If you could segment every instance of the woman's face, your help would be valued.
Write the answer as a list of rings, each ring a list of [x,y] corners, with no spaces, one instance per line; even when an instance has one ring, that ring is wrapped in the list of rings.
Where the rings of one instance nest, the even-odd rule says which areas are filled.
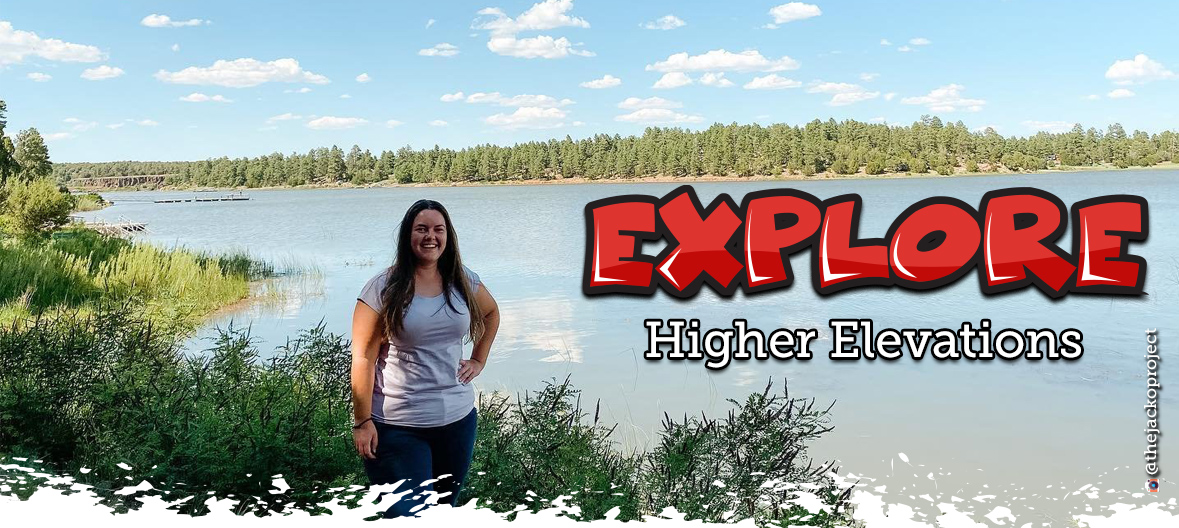
[[[412,250],[420,263],[436,263],[445,249],[447,241],[447,228],[444,217],[439,211],[427,209],[419,212],[413,222],[410,239]]]

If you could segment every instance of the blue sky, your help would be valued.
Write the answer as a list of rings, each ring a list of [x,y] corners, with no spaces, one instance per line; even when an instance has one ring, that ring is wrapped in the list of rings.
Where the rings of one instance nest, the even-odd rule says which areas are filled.
[[[238,1],[172,2],[8,1],[0,13],[0,96],[9,106],[9,133],[34,125],[49,139],[54,161],[181,160],[300,151],[320,146],[357,144],[375,151],[409,145],[458,147],[600,133],[635,134],[652,125],[704,128],[715,122],[803,123],[816,117],[907,124],[929,113],[976,128],[992,126],[1005,136],[1066,129],[1076,122],[1101,128],[1113,122],[1154,132],[1179,127],[1179,30],[1179,3],[983,1],[794,2],[741,0],[733,2],[482,1],[469,3]]]

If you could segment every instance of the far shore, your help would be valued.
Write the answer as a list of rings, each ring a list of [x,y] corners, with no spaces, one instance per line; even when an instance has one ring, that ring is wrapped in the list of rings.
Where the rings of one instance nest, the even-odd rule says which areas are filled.
[[[873,175],[862,172],[845,175],[828,172],[807,176],[796,174],[785,174],[773,176],[762,175],[745,177],[708,175],[692,176],[655,176],[591,179],[582,177],[542,179],[399,183],[390,180],[369,184],[357,185],[349,182],[308,184],[296,186],[230,187],[162,186],[148,189],[130,188],[88,189],[97,192],[131,192],[143,190],[164,191],[230,191],[389,188],[440,187],[475,187],[508,186],[656,183],[686,184],[708,182],[762,182],[781,181],[785,182],[853,180],[942,179],[965,177],[1007,176],[1037,174],[1141,170],[1179,170],[1179,163],[1166,162],[1147,167],[1129,167],[1124,169],[1111,165],[1072,167],[1061,169],[1048,169],[1032,171],[957,172],[953,175],[900,173]]]

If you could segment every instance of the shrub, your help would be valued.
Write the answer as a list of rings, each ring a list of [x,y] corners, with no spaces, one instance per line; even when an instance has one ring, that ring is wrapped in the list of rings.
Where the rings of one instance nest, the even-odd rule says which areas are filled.
[[[147,480],[166,501],[197,496],[178,508],[185,514],[207,513],[206,499],[233,497],[238,512],[267,513],[297,508],[317,512],[344,487],[367,482],[350,438],[350,345],[318,325],[264,359],[245,330],[223,328],[208,350],[193,356],[182,354],[180,341],[137,314],[134,304],[106,304],[85,316],[66,314],[37,318],[31,326],[0,329],[0,455],[39,457],[56,470],[75,474],[84,466],[93,471],[79,477],[119,512],[138,506],[135,499],[112,490],[129,485],[126,476]],[[478,497],[480,505],[502,512],[545,509],[558,499],[573,507],[568,514],[582,520],[602,518],[614,509],[619,519],[634,520],[674,507],[691,519],[730,521],[752,518],[763,524],[835,526],[849,523],[846,507],[850,490],[839,489],[828,476],[832,463],[816,463],[807,456],[808,443],[831,430],[828,411],[808,401],[764,391],[737,402],[725,418],[666,419],[652,450],[647,453],[621,451],[611,439],[612,430],[582,408],[580,395],[567,378],[512,400],[501,394],[482,394],[478,401],[479,423],[473,463],[459,503]],[[829,509],[825,512],[805,512],[790,500],[802,489],[817,496]],[[292,489],[273,494],[272,476],[282,474]],[[118,465],[133,466],[130,474]]]
[[[609,438],[615,427],[607,427],[600,423],[597,408],[591,421],[581,406],[580,392],[572,387],[568,377],[562,382],[549,381],[539,392],[518,397],[514,403],[502,394],[482,394],[479,401],[479,421],[476,451],[463,497],[479,497],[481,503],[502,512],[511,511],[519,505],[527,505],[533,512],[549,506],[555,498],[576,492],[566,503],[580,507],[582,520],[600,519],[612,508],[619,507],[621,519],[637,519],[640,509],[637,476],[640,457],[619,452]]]
[[[834,469],[832,463],[815,463],[806,456],[807,444],[833,429],[829,424],[829,409],[816,408],[814,400],[791,398],[786,390],[781,395],[771,394],[771,382],[763,392],[750,395],[745,401],[729,400],[734,406],[725,418],[718,420],[685,416],[681,422],[665,416],[658,444],[648,456],[644,486],[650,495],[648,509],[657,512],[670,505],[690,519],[701,519],[707,522],[725,522],[736,511],[736,518],[754,518],[760,523],[774,520],[791,526],[801,522],[823,526],[840,520],[851,489],[839,490],[826,475]],[[803,520],[812,513],[789,503],[798,489],[787,484],[816,484],[815,493],[831,510]],[[719,479],[724,485],[724,493],[719,492],[715,483]]]
[[[62,193],[54,183],[47,179],[39,179],[29,182],[14,180],[10,182],[4,206],[4,212],[7,230],[19,238],[28,239],[42,237],[48,234],[67,223],[69,214],[73,208],[73,198],[68,194]]]

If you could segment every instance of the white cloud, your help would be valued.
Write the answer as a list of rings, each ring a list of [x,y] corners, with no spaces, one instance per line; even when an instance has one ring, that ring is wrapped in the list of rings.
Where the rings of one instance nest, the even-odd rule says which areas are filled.
[[[643,29],[656,30],[670,30],[685,26],[686,24],[683,20],[673,15],[668,14],[653,21],[646,22],[640,25]]]
[[[144,26],[156,28],[171,27],[183,27],[198,26],[209,23],[208,21],[196,18],[185,20],[173,20],[168,15],[152,14],[143,18],[140,23]]]
[[[392,120],[387,120],[385,123],[386,127],[390,128],[394,128],[396,127],[405,124],[401,121],[397,120],[390,119]]]
[[[860,80],[867,82],[875,81],[874,80],[879,77],[879,73],[861,73],[859,76]]]
[[[737,53],[729,52],[723,49],[717,49],[699,55],[691,56],[685,52],[670,55],[666,60],[645,66],[647,71],[672,72],[706,71],[761,72],[771,72],[798,69],[799,63],[786,55],[776,60],[772,60],[762,55],[756,50],[748,50]]]
[[[764,27],[768,29],[775,29],[781,24],[810,18],[820,16],[822,13],[819,7],[815,5],[798,2],[791,2],[771,8],[769,12],[774,22],[768,24]]]
[[[174,43],[171,47],[171,49],[173,52],[177,52],[180,50],[180,46],[178,43]]]
[[[682,107],[682,103],[665,99],[658,97],[652,97],[644,99],[636,97],[630,97],[618,103],[617,107],[626,110],[653,109],[674,109]]]
[[[462,100],[464,97],[464,93],[461,91],[450,94],[445,94],[440,97],[441,102],[453,102]]]
[[[373,79],[366,73],[362,73],[355,78],[356,82],[361,83],[366,83],[371,81]]]
[[[574,49],[574,44],[564,37],[556,39],[546,34],[534,37],[526,38],[518,38],[511,36],[492,37],[488,42],[487,46],[489,50],[496,54],[521,58],[543,58],[550,59],[561,58],[571,55],[591,57],[594,53],[583,50]]]
[[[487,8],[480,10],[477,14],[484,18],[481,22],[478,18],[472,25],[472,29],[478,29],[489,30],[492,34],[503,35],[512,35],[525,31],[538,31],[566,27],[573,27],[590,28],[589,22],[581,18],[570,16],[566,13],[573,9],[573,0],[548,0],[535,4],[516,18],[509,17],[499,8]]]
[[[271,123],[283,121],[294,120],[302,119],[303,116],[287,112],[289,113],[280,114],[273,116],[267,119],[267,123]]]
[[[70,117],[63,120],[64,123],[70,125],[71,130],[75,132],[83,132],[95,128],[98,124],[95,122],[88,122],[74,117]]]
[[[818,81],[810,86],[807,90],[808,93],[819,93],[832,95],[831,100],[827,103],[831,106],[842,106],[877,98],[880,94],[879,92],[869,91],[858,85],[847,83],[824,82]]]
[[[773,90],[799,87],[802,83],[798,81],[782,77],[776,74],[770,74],[765,76],[757,77],[744,85],[743,88],[753,90]]]
[[[515,18],[508,17],[502,9],[493,7],[485,8],[476,13],[480,16],[472,24],[472,29],[489,30],[490,37],[486,47],[493,53],[521,58],[542,58],[551,59],[567,57],[571,55],[594,56],[592,52],[574,48],[575,44],[564,37],[557,38],[547,35],[539,35],[534,37],[518,38],[516,34],[527,31],[540,31],[564,27],[575,27],[586,28],[590,27],[586,20],[568,15],[573,7],[573,0],[548,0],[535,4]]]
[[[913,38],[909,40],[909,44],[915,46],[922,46],[929,45],[932,43],[929,39],[921,37],[916,37],[918,38]]]
[[[430,20],[429,18],[425,26],[425,29],[429,29],[431,26],[435,24],[436,20],[432,18]]]
[[[327,77],[303,69],[294,58],[285,58],[264,62],[251,58],[240,58],[233,60],[217,60],[211,67],[189,67],[176,72],[160,70],[153,76],[158,80],[169,83],[180,84],[211,85],[236,88],[243,88],[256,86],[269,82],[326,84],[330,82]]]
[[[580,83],[580,86],[584,88],[595,89],[604,89],[618,86],[622,83],[621,79],[608,74],[605,74],[602,78]]]
[[[1105,77],[1116,84],[1127,85],[1158,80],[1174,79],[1177,75],[1166,68],[1163,64],[1151,59],[1146,54],[1138,54],[1132,59],[1115,61],[1106,71]]]
[[[896,49],[900,52],[909,52],[913,51],[913,49],[906,45],[904,45],[899,47]]]
[[[694,115],[689,115],[676,112],[672,110],[659,108],[643,108],[627,114],[620,115],[615,117],[615,121],[636,123],[659,124],[686,123],[697,123],[703,121],[702,117]]]
[[[484,93],[482,92],[478,92],[470,95],[466,98],[466,102],[474,104],[481,103],[496,103],[504,98],[499,92]]]
[[[1112,99],[1116,99],[1134,97],[1135,93],[1128,89],[1123,88],[1119,88],[1111,91],[1106,95]]]
[[[181,101],[198,103],[203,102],[211,102],[230,103],[234,101],[228,99],[221,95],[215,95],[211,96],[201,93],[196,92],[179,98]]]
[[[49,133],[42,136],[45,141],[57,141],[65,139],[70,139],[76,136],[75,134],[68,132],[59,132],[55,133]]]
[[[699,80],[700,84],[707,86],[714,86],[724,88],[733,86],[733,82],[724,78],[725,73],[716,73],[708,72],[701,76]]]
[[[1057,133],[1068,132],[1073,128],[1074,123],[1066,121],[1046,121],[1026,120],[1021,123],[1027,127],[1033,130]]]
[[[85,45],[66,42],[56,39],[43,39],[35,33],[27,31],[15,30],[10,22],[0,20],[0,65],[21,63],[26,57],[31,56],[53,61],[70,62],[98,62],[106,59],[106,54],[94,46]]]
[[[884,93],[884,97],[885,101],[891,101],[897,94],[894,92],[890,92],[885,94]]]
[[[339,96],[339,98],[344,99],[350,99],[353,97],[349,94],[343,94]]]
[[[431,126],[440,127],[444,127],[449,125],[450,124],[446,121],[442,120],[433,120],[427,123]]]
[[[148,119],[144,119],[142,120],[136,121],[136,124],[143,126],[157,126],[160,124],[154,120]]]
[[[120,68],[116,67],[112,67],[108,65],[102,65],[97,67],[84,70],[81,75],[81,78],[88,80],[95,81],[111,79],[121,76],[126,72]]]
[[[564,120],[567,115],[563,110],[556,108],[526,107],[519,107],[511,114],[496,114],[483,119],[487,124],[504,129],[549,129],[564,126]]]
[[[113,130],[121,128],[126,124],[124,123],[111,123],[113,124],[108,124],[104,126],[107,128]]]
[[[297,93],[302,94],[311,92],[313,90],[309,87],[302,87],[297,89],[290,89],[284,90],[284,93]]]
[[[307,128],[319,130],[334,130],[355,128],[369,122],[363,118],[347,117],[323,116],[309,121],[305,124]]]
[[[881,39],[880,41],[880,45],[885,46],[890,46],[893,44],[887,39]]]
[[[513,107],[538,107],[547,108],[567,106],[575,102],[569,99],[559,99],[546,95],[524,94],[508,97],[496,92],[487,93],[479,92],[468,95],[465,100],[467,103],[478,104],[482,103]],[[443,97],[461,96],[462,92]]]
[[[1088,95],[1083,97],[1084,100],[1090,100],[1088,101],[1099,100],[1100,96],[1096,94],[1090,94]]]
[[[40,72],[32,72],[27,74],[27,78],[33,81],[38,82],[46,82],[52,79],[51,75]]]
[[[687,75],[681,72],[670,72],[663,75],[652,87],[655,89],[671,89],[681,87],[687,85],[692,84],[692,79]]]
[[[973,112],[980,111],[985,104],[986,100],[966,98],[960,93],[965,90],[964,86],[956,84],[950,84],[935,89],[925,96],[911,97],[902,98],[901,102],[905,104],[920,105],[926,106],[930,111],[939,112],[969,111]]]
[[[449,43],[443,42],[432,47],[419,50],[418,54],[422,56],[427,56],[450,57],[458,54],[460,49],[456,46]]]

